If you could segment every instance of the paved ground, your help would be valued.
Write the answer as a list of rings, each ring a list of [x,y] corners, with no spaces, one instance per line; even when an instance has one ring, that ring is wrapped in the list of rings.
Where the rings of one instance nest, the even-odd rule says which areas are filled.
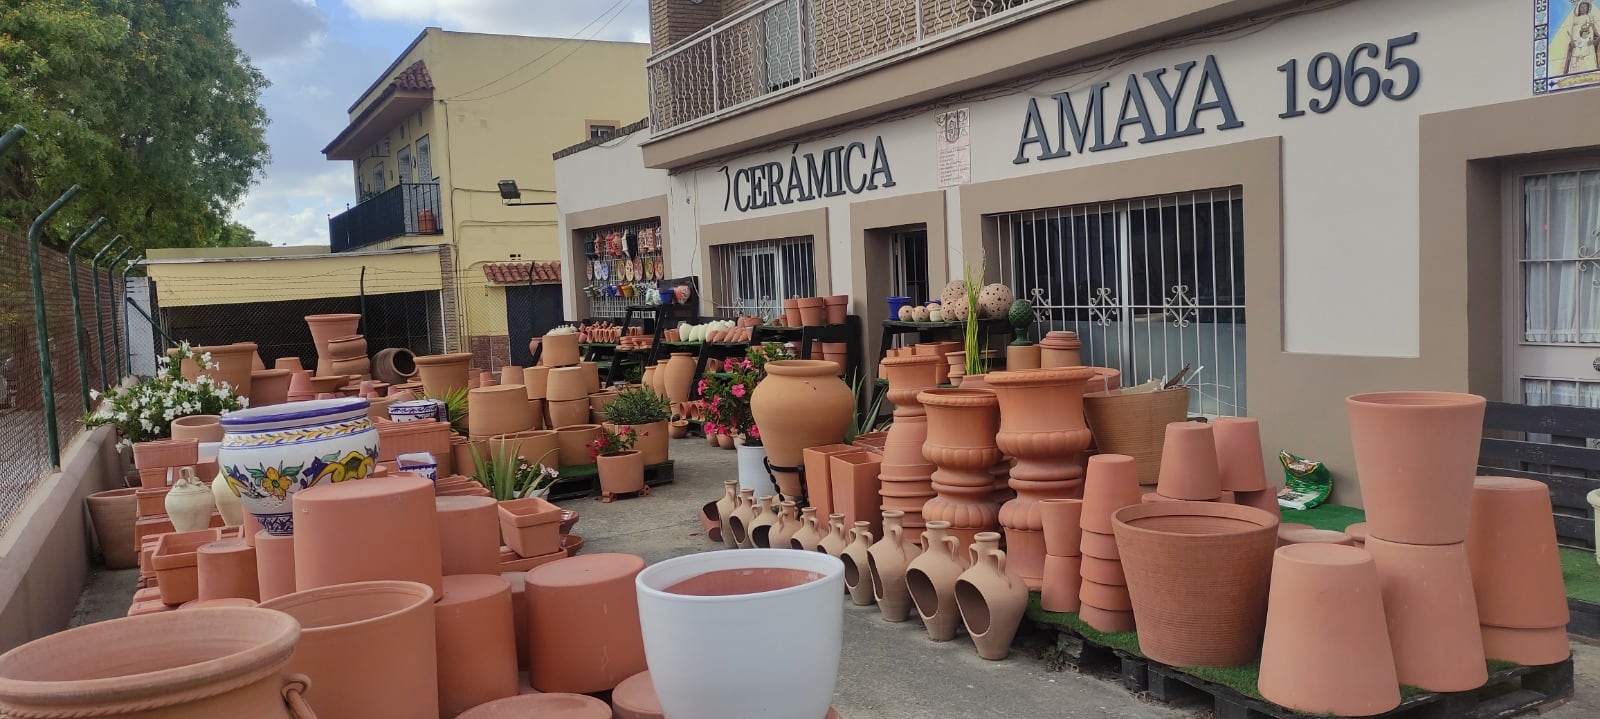
[[[1196,712],[1153,705],[1128,693],[1117,684],[1068,672],[1049,672],[1037,658],[1019,650],[1000,663],[981,660],[963,635],[950,643],[931,643],[917,622],[886,623],[874,607],[856,607],[846,602],[844,647],[835,706],[847,719],[908,719],[914,717],[983,717],[987,719],[1192,717]],[[722,481],[736,473],[734,452],[711,449],[702,439],[675,440],[672,451],[677,462],[676,483],[655,488],[649,497],[620,499],[608,505],[589,499],[561,503],[581,513],[575,532],[585,538],[584,553],[612,551],[636,553],[651,562],[690,553],[720,549],[701,534],[696,514],[701,505],[718,497]],[[130,601],[137,572],[97,572],[80,601],[77,623],[121,616]],[[1575,645],[1578,693],[1572,702],[1544,715],[1553,719],[1585,719],[1600,716],[1600,646]],[[730,627],[721,640],[729,642],[731,660],[757,662],[766,650],[759,627]]]

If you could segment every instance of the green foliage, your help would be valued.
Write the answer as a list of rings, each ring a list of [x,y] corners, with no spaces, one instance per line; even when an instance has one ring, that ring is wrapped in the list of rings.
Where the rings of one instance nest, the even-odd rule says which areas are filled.
[[[648,387],[638,387],[624,390],[606,407],[605,416],[610,423],[618,425],[641,425],[670,420],[671,416],[671,402],[668,397],[658,394]]]
[[[634,449],[638,436],[637,430],[631,426],[619,427],[619,431],[613,432],[608,430],[602,432],[602,437],[589,443],[588,447],[592,459],[604,456],[614,456]]]
[[[422,398],[438,400],[445,404],[452,431],[463,436],[469,436],[469,429],[467,424],[468,406],[468,390],[463,388],[448,391],[436,396],[424,392]]]
[[[111,425],[117,428],[122,446],[170,437],[170,424],[174,419],[194,415],[223,415],[247,406],[247,399],[239,397],[231,386],[207,376],[206,371],[216,368],[209,353],[199,353],[185,343],[179,347],[179,357],[163,355],[158,358],[158,371],[156,375],[129,387],[109,390],[104,396],[92,390],[90,395],[101,402],[99,406],[84,419],[87,427]],[[181,358],[194,361],[201,369],[194,382],[189,381],[182,374]]]
[[[853,443],[857,437],[875,431],[879,428],[878,421],[887,392],[878,390],[874,385],[874,395],[873,400],[864,410],[859,407],[859,403],[845,438],[846,443]],[[866,383],[864,377],[857,377],[851,384],[853,395],[859,398],[863,391],[863,387]]]
[[[229,227],[226,217],[269,158],[263,131],[268,120],[258,98],[268,82],[231,41],[228,11],[238,0],[187,2],[143,0],[13,0],[0,6],[0,117],[5,125],[24,124],[30,133],[0,162],[0,229],[21,233],[41,209],[76,182],[85,188],[84,195],[64,209],[49,239],[58,244],[83,228],[91,218],[104,214],[113,229],[140,246],[240,245],[254,240]]]
[[[980,288],[974,281],[971,266],[964,266],[968,310],[964,327],[965,375],[982,375],[988,373],[989,363],[983,356],[983,341],[980,334],[979,302]]]
[[[515,499],[545,490],[559,480],[559,472],[543,463],[555,450],[549,450],[535,462],[530,462],[519,454],[512,453],[510,448],[514,443],[491,440],[490,445],[498,445],[498,450],[491,452],[489,457],[483,456],[475,445],[470,445],[474,461],[474,479],[488,490],[497,501]]]

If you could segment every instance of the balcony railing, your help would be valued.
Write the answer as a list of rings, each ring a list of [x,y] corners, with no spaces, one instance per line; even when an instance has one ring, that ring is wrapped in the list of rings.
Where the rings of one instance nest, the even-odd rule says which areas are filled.
[[[856,0],[768,0],[729,17],[652,57],[647,64],[652,104],[652,126],[660,132],[718,114],[737,106],[800,86],[893,51],[924,42],[1035,0],[879,0],[873,3]]]
[[[382,241],[408,235],[442,234],[440,206],[440,189],[438,183],[401,183],[329,219],[330,247],[333,252],[349,251]]]

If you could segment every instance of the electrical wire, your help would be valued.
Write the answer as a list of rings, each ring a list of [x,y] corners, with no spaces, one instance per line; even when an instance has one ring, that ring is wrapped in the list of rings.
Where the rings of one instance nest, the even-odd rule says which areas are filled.
[[[620,0],[621,7],[602,25],[589,37],[584,39],[568,53],[550,65],[531,77],[517,84],[495,93],[479,97],[467,98],[463,101],[480,101],[494,98],[516,90],[540,78],[570,58],[601,33],[625,11],[632,6],[635,0]],[[456,98],[463,97],[457,94]]]
[[[558,50],[569,41],[574,39],[614,10],[620,5],[627,3],[631,4],[632,0],[619,0],[577,31],[572,38],[567,38],[553,47],[520,66],[505,73],[483,84],[471,89],[443,99],[447,100],[456,99],[474,93],[509,77],[533,65],[542,59]]]

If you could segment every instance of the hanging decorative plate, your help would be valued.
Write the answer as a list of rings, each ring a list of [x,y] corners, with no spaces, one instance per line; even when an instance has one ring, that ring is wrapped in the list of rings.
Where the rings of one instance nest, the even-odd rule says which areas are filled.
[[[604,260],[597,260],[595,269],[597,279],[604,281],[610,279],[610,264]]]
[[[590,260],[585,263],[586,269],[586,276],[587,280],[592,281],[595,279],[595,266],[598,261],[596,260]]]
[[[642,279],[643,275],[643,263],[641,259],[635,258],[632,262],[634,279]]]

